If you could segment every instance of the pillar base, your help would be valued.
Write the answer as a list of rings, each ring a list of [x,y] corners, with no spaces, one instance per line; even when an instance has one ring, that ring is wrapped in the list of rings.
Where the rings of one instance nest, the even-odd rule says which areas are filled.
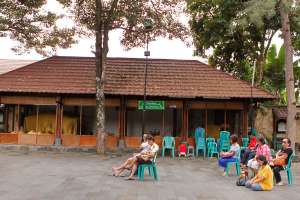
[[[61,143],[61,138],[55,138],[55,144],[53,145],[58,146],[59,146],[63,143]]]
[[[120,139],[118,142],[118,149],[122,149],[120,150],[125,149],[125,140],[124,139]]]

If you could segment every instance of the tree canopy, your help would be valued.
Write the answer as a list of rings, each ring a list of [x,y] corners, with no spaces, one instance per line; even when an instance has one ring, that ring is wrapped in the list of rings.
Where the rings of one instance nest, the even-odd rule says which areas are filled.
[[[27,52],[31,49],[36,50],[38,54],[47,55],[51,52],[55,51],[57,47],[62,48],[68,48],[72,44],[76,42],[73,37],[75,33],[75,30],[71,28],[60,28],[56,25],[56,21],[62,17],[57,15],[54,13],[45,10],[43,7],[47,2],[47,0],[2,0],[0,3],[0,37],[8,37],[20,43],[20,45],[12,48],[16,53],[22,53]]]
[[[274,0],[259,1],[255,0],[224,0],[220,1],[204,0],[199,0],[195,1],[191,0],[188,4],[188,10],[191,16],[190,24],[197,54],[201,56],[207,56],[207,50],[213,49],[213,54],[208,56],[210,64],[222,70],[233,74],[241,78],[248,77],[249,70],[249,66],[253,66],[256,62],[258,69],[258,82],[261,83],[263,79],[263,68],[271,42],[274,36],[281,28],[280,14],[278,8],[278,1]],[[296,9],[295,7],[292,16],[291,25],[293,33],[293,43],[295,47],[295,54],[299,54],[299,41],[300,32]]]

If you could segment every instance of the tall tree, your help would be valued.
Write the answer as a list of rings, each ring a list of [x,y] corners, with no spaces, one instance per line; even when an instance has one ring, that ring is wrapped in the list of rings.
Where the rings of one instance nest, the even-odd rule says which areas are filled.
[[[178,38],[185,40],[188,32],[186,27],[179,21],[179,16],[182,12],[185,5],[185,1],[179,0],[165,0],[163,1],[157,0],[77,0],[73,1],[63,0],[57,0],[72,9],[75,15],[75,21],[80,25],[77,27],[82,27],[80,31],[89,36],[96,38],[96,51],[95,55],[96,59],[96,114],[97,152],[101,153],[105,153],[105,113],[104,104],[105,98],[104,94],[105,70],[105,62],[109,48],[108,43],[110,31],[118,29],[123,30],[123,34],[121,40],[121,44],[127,49],[145,45],[145,36],[143,24],[146,19],[151,19],[153,22],[153,29],[149,35],[149,40],[155,40],[156,37],[161,36],[171,38]]]
[[[57,47],[62,48],[68,48],[72,44],[76,42],[73,37],[76,31],[72,28],[59,28],[55,25],[57,20],[64,16],[59,16],[51,12],[44,10],[43,7],[47,2],[46,0],[0,0],[0,37],[8,37],[20,43],[20,45],[13,47],[12,51],[13,50],[18,53],[22,53],[27,52],[31,49],[37,50],[36,52],[45,56],[52,52],[56,50]]]
[[[256,63],[258,70],[258,83],[261,83],[263,76],[263,68],[266,55],[272,40],[275,34],[280,28],[280,24],[279,15],[273,16],[265,15],[263,21],[260,23],[249,22],[244,17],[244,12],[240,12],[247,9],[247,1],[241,1],[225,0],[221,1],[201,0],[193,1],[193,0],[188,3],[188,10],[191,15],[191,19],[190,24],[197,53],[202,56],[206,55],[208,50],[212,49],[213,53],[209,58],[210,63],[220,69],[241,77],[245,76],[245,73],[250,70],[244,67]]]
[[[293,49],[291,37],[290,22],[289,17],[292,4],[293,1],[291,1],[281,0],[279,6],[281,18],[283,38],[284,38],[285,56],[285,79],[287,94],[287,107],[288,111],[287,122],[287,134],[289,138],[290,138],[292,142],[292,147],[294,151],[295,149],[296,133],[296,107],[295,90],[294,85],[293,62]]]

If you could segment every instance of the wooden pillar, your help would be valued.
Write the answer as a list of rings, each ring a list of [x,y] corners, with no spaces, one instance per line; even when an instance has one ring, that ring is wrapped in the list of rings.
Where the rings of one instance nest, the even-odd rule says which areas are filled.
[[[62,103],[61,98],[57,98],[56,105],[56,119],[55,136],[55,143],[56,145],[60,145],[61,144],[62,124]]]
[[[205,109],[205,137],[209,136],[207,135],[208,133],[207,123],[208,113],[207,109]]]
[[[80,113],[79,126],[79,132],[81,136],[82,134],[82,105],[80,105]]]
[[[20,121],[19,117],[20,119],[20,106],[18,103],[17,108],[17,109],[15,113],[15,120],[14,118],[15,122],[15,126],[16,124],[15,131],[18,132],[19,132],[19,125],[20,127],[19,123],[20,125],[19,119]]]
[[[124,139],[125,135],[125,114],[126,106],[124,97],[121,97],[120,102],[119,112],[118,116],[119,126],[119,137],[120,139]]]
[[[183,129],[181,137],[183,138],[181,139],[187,140],[188,137],[187,133],[188,135],[188,130],[187,132],[188,126],[188,110],[187,103],[185,102],[183,102],[183,118],[182,123],[183,121],[182,128],[183,126],[182,130]]]
[[[36,110],[37,108],[36,113],[36,135],[38,132],[39,125],[38,127],[39,121],[39,105],[37,105]]]
[[[248,110],[245,105],[244,108],[242,112],[243,114],[243,133],[246,134],[248,133]]]
[[[224,131],[226,131],[227,125],[227,118],[226,117],[227,111],[225,108],[224,113]]]
[[[163,136],[165,132],[165,108],[162,112],[162,130],[160,135]]]

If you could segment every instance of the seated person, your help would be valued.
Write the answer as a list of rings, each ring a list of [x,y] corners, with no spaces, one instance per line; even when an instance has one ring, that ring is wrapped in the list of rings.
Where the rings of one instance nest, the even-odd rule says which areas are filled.
[[[270,162],[270,166],[272,167],[274,175],[276,181],[276,185],[281,186],[283,185],[281,178],[280,171],[284,169],[283,167],[287,164],[290,157],[293,153],[293,151],[291,147],[291,140],[288,138],[284,138],[282,141],[282,149],[277,152],[276,155],[275,159],[272,159]]]
[[[249,160],[247,164],[247,167],[254,172],[255,175],[260,167],[258,162],[256,158],[261,155],[265,156],[268,162],[270,161],[271,157],[270,149],[268,145],[266,144],[265,143],[265,138],[261,136],[260,136],[257,142],[258,145],[256,149],[256,154],[254,158]]]
[[[238,143],[237,144],[238,139],[236,135],[231,135],[230,137],[230,141],[232,145],[231,146],[229,152],[222,152],[220,153],[219,166],[222,166],[224,169],[223,177],[224,176],[226,175],[226,167],[228,162],[234,162],[240,159],[237,156],[240,150],[240,147]]]
[[[241,150],[241,165],[244,166],[248,163],[249,160],[255,157],[257,145],[256,136],[252,135],[250,135],[250,141],[248,146],[247,149],[245,149]]]
[[[143,164],[151,164],[153,160],[159,149],[159,147],[155,142],[154,144],[154,140],[153,136],[149,135],[147,137],[147,141],[150,146],[150,149],[147,151],[141,153],[135,156],[137,158],[133,165],[131,169],[131,172],[127,180],[134,180],[134,175],[137,170],[138,166],[138,165]]]
[[[143,141],[140,147],[139,146],[140,153],[134,153],[132,157],[128,158],[124,163],[117,167],[114,167],[112,168],[113,172],[113,176],[118,176],[126,169],[131,169],[134,163],[137,159],[137,156],[144,152],[146,152],[150,150],[150,145],[148,144],[147,137],[149,135],[145,134],[143,136]]]
[[[268,162],[265,156],[261,155],[258,155],[256,159],[259,164],[260,167],[259,168],[257,175],[250,180],[246,182],[245,186],[255,191],[265,191],[272,190],[273,186],[273,175],[272,170],[268,164]]]

